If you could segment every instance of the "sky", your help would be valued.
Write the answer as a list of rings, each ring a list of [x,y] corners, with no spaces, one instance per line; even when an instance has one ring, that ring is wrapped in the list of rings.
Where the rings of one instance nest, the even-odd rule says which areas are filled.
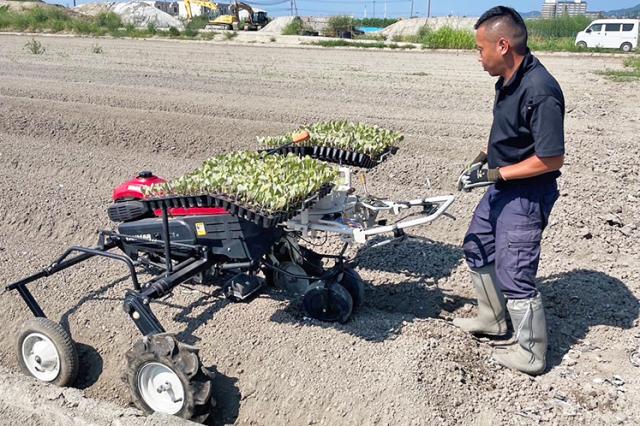
[[[386,17],[406,17],[410,16],[413,4],[413,15],[422,17],[427,16],[428,0],[295,0],[299,16],[321,16],[342,14],[360,18],[364,17],[365,9],[367,17],[374,17],[381,18],[385,17],[385,2],[386,4]],[[513,7],[520,12],[528,12],[541,9],[544,0],[513,0],[500,3],[500,0],[431,0],[431,16],[444,16],[448,15],[465,16],[478,16],[491,7],[500,4]],[[290,14],[290,6],[291,0],[243,0],[247,3],[255,7],[266,10],[270,16],[282,16]],[[587,7],[588,11],[612,10],[630,7],[640,4],[640,0],[590,0]],[[50,3],[73,4],[73,0],[45,0]],[[76,4],[103,2],[103,0],[76,0]],[[226,3],[230,0],[220,0],[221,3]]]

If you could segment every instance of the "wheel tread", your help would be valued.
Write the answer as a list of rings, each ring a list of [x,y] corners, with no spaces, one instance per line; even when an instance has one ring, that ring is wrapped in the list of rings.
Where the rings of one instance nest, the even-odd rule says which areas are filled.
[[[75,345],[69,334],[60,324],[45,317],[34,317],[22,323],[18,334],[17,345],[17,351],[20,367],[28,374],[30,374],[22,359],[22,346],[23,338],[29,334],[35,332],[43,334],[50,338],[53,342],[57,350],[60,357],[61,368],[60,373],[56,379],[50,383],[62,386],[72,385],[77,378],[79,367],[79,359]]]
[[[126,355],[127,361],[127,378],[135,405],[146,413],[151,414],[152,410],[146,404],[142,398],[137,387],[137,375],[140,368],[148,362],[161,362],[174,370],[178,376],[182,375],[185,382],[185,404],[177,416],[199,422],[204,422],[209,416],[215,403],[212,397],[213,384],[212,383],[213,373],[201,366],[197,348],[179,342],[173,334],[164,333],[156,335],[146,336],[135,343]]]

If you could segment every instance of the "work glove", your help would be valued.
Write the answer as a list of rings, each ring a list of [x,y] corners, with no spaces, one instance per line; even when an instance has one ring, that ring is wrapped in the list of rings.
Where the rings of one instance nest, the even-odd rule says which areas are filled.
[[[482,168],[484,164],[486,164],[488,160],[488,156],[485,152],[481,151],[474,160],[465,166],[459,177],[457,181],[458,189],[459,191],[462,190],[462,178],[475,170],[478,170]]]
[[[498,168],[492,169],[483,168],[479,167],[480,168],[474,168],[468,173],[461,175],[458,182],[458,190],[463,190],[468,192],[475,188],[487,186],[491,185],[502,179]]]

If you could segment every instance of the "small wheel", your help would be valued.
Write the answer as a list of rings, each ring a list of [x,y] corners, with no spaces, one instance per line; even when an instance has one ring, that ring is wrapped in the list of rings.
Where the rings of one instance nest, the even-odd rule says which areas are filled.
[[[213,374],[201,366],[197,348],[178,342],[173,335],[164,333],[156,335],[146,336],[136,342],[126,355],[128,363],[127,377],[134,403],[143,411],[149,414],[156,412],[173,415],[186,419],[191,419],[198,422],[204,422],[210,414],[214,405],[212,398],[212,382]]]
[[[20,328],[17,340],[17,348],[19,364],[24,371],[39,380],[61,386],[72,385],[77,376],[79,368],[79,362],[76,348],[69,334],[59,324],[44,317],[37,317],[25,321]]]
[[[303,299],[303,307],[308,316],[322,321],[333,322],[337,321],[343,323],[347,321],[352,312],[353,306],[353,301],[348,291],[343,287],[334,282],[325,283],[323,280],[314,282],[305,293]]]
[[[622,44],[620,48],[623,52],[627,53],[631,51],[632,49],[632,44],[628,42],[626,42]]]
[[[362,305],[364,298],[365,289],[364,287],[364,283],[358,272],[351,267],[345,267],[342,278],[339,282],[340,285],[346,289],[349,293],[353,300],[353,305],[354,309]]]
[[[273,274],[273,282],[276,287],[283,290],[290,295],[296,297],[304,294],[309,287],[309,280],[306,278],[300,278],[291,276],[277,270],[275,270]],[[307,276],[307,273],[304,268],[292,262],[281,262],[279,268],[287,272],[287,273],[299,276]]]
[[[586,49],[587,47],[587,43],[583,41],[581,41],[576,44],[576,46],[580,49]]]

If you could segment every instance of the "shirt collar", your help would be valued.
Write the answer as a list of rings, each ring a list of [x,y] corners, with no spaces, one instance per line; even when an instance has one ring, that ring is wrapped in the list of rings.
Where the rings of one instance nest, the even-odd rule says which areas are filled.
[[[531,53],[528,48],[523,60],[517,70],[508,82],[505,83],[503,77],[500,77],[496,83],[496,90],[506,90],[512,87],[517,87],[522,79],[525,73],[535,66],[535,57]]]

